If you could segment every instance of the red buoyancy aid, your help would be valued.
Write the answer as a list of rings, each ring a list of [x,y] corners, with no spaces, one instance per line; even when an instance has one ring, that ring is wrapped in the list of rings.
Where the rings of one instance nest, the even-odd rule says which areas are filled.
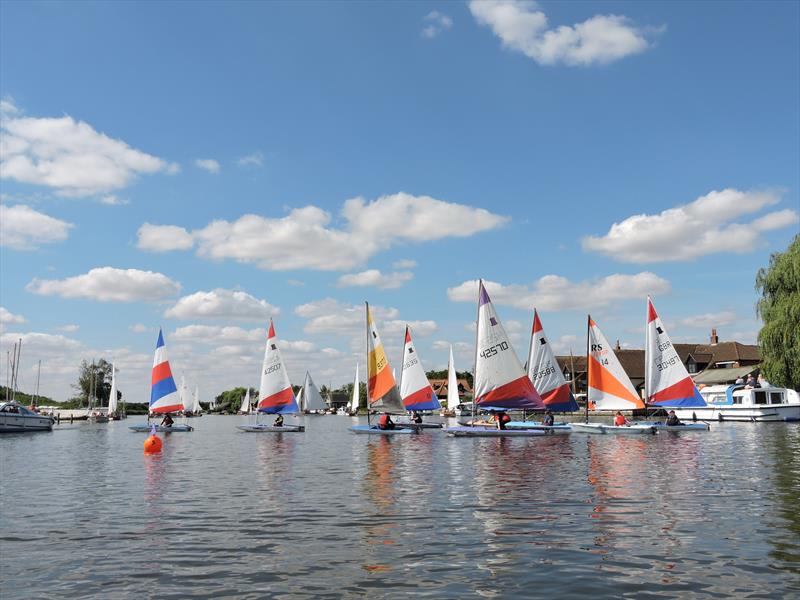
[[[389,415],[388,414],[384,414],[383,416],[382,414],[379,420],[379,425],[381,428],[385,428],[388,424],[389,419]]]
[[[617,415],[614,420],[614,425],[617,426],[622,426],[626,425],[627,421],[623,415]]]

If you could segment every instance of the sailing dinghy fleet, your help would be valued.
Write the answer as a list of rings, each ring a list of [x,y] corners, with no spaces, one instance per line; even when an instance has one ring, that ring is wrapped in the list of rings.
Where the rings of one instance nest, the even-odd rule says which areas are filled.
[[[619,361],[610,343],[590,315],[587,322],[587,402],[584,422],[507,421],[502,428],[475,418],[444,429],[451,437],[530,437],[571,432],[632,435],[656,433],[660,430],[681,431],[708,430],[708,424],[696,421],[696,415],[719,409],[707,405],[679,357],[649,296],[647,304],[644,396],[640,396]],[[511,410],[559,412],[575,412],[579,407],[569,383],[559,367],[537,311],[533,311],[533,322],[526,366],[522,366],[481,279],[478,286],[473,411],[504,413]],[[424,423],[419,419],[391,422],[390,416],[442,410],[442,414],[452,414],[460,403],[452,347],[449,347],[447,404],[443,408],[427,377],[408,325],[405,330],[399,382],[387,357],[368,303],[366,303],[367,423],[352,425],[349,429],[355,434],[406,435],[442,428],[442,423]],[[257,401],[251,401],[249,388],[242,402],[240,414],[250,414],[255,407],[255,423],[237,426],[244,432],[304,432],[304,424],[284,424],[281,416],[274,424],[258,422],[262,414],[279,415],[325,414],[327,406],[308,371],[296,397],[279,349],[274,323],[270,319]],[[162,331],[158,334],[151,385],[150,413],[156,414],[182,411],[200,413],[199,390],[188,400],[184,380],[177,389],[168,361]],[[624,411],[671,408],[685,418],[690,412],[694,422],[671,425],[657,421],[613,423],[589,421],[589,411]],[[342,413],[356,416],[360,405],[359,367],[357,363],[349,406]],[[800,404],[796,391],[787,399],[774,393],[775,404]],[[183,424],[157,427],[159,431],[191,431],[193,427]],[[734,404],[734,385],[722,391],[725,400],[714,403]],[[130,427],[136,431],[151,431],[151,424]],[[372,421],[374,413],[382,413],[377,424]]]

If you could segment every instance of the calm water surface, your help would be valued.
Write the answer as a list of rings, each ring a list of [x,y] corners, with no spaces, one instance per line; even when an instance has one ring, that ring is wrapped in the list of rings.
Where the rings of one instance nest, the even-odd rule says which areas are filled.
[[[247,417],[206,416],[192,421],[194,433],[167,435],[161,456],[143,456],[144,435],[126,429],[139,418],[114,423],[62,425],[51,433],[1,436],[0,597],[11,598],[352,597],[401,598],[412,594],[431,597],[589,596],[594,597],[797,597],[800,592],[800,424],[719,424],[709,432],[628,437],[572,435],[525,439],[453,439],[435,431],[416,436],[359,436],[349,433],[350,417],[307,417],[305,434],[245,434],[234,428]]]

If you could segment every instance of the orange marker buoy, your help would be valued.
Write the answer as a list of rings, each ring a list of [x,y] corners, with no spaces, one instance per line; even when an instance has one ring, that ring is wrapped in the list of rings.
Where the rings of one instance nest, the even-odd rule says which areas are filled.
[[[144,441],[144,453],[147,454],[159,453],[162,449],[162,443],[161,439],[154,434],[152,434]]]

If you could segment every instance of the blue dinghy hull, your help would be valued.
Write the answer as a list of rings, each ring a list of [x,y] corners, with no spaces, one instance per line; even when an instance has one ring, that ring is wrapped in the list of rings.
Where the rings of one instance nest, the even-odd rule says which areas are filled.
[[[382,430],[376,425],[371,426],[367,425],[356,425],[349,428],[350,431],[357,434],[376,434],[380,435],[409,434],[413,434],[418,433],[418,428],[413,428],[401,429],[399,428]]]
[[[449,427],[445,429],[447,435],[455,437],[534,437],[547,435],[544,431],[535,429],[520,429],[512,430],[508,429],[502,430],[495,428],[476,426],[462,426],[460,427]]]
[[[181,424],[174,424],[169,427],[158,425],[156,427],[156,431],[165,433],[170,432],[190,432],[194,430],[192,426]],[[129,429],[135,432],[142,432],[149,433],[152,429],[154,425],[140,424],[142,425],[129,426]]]

